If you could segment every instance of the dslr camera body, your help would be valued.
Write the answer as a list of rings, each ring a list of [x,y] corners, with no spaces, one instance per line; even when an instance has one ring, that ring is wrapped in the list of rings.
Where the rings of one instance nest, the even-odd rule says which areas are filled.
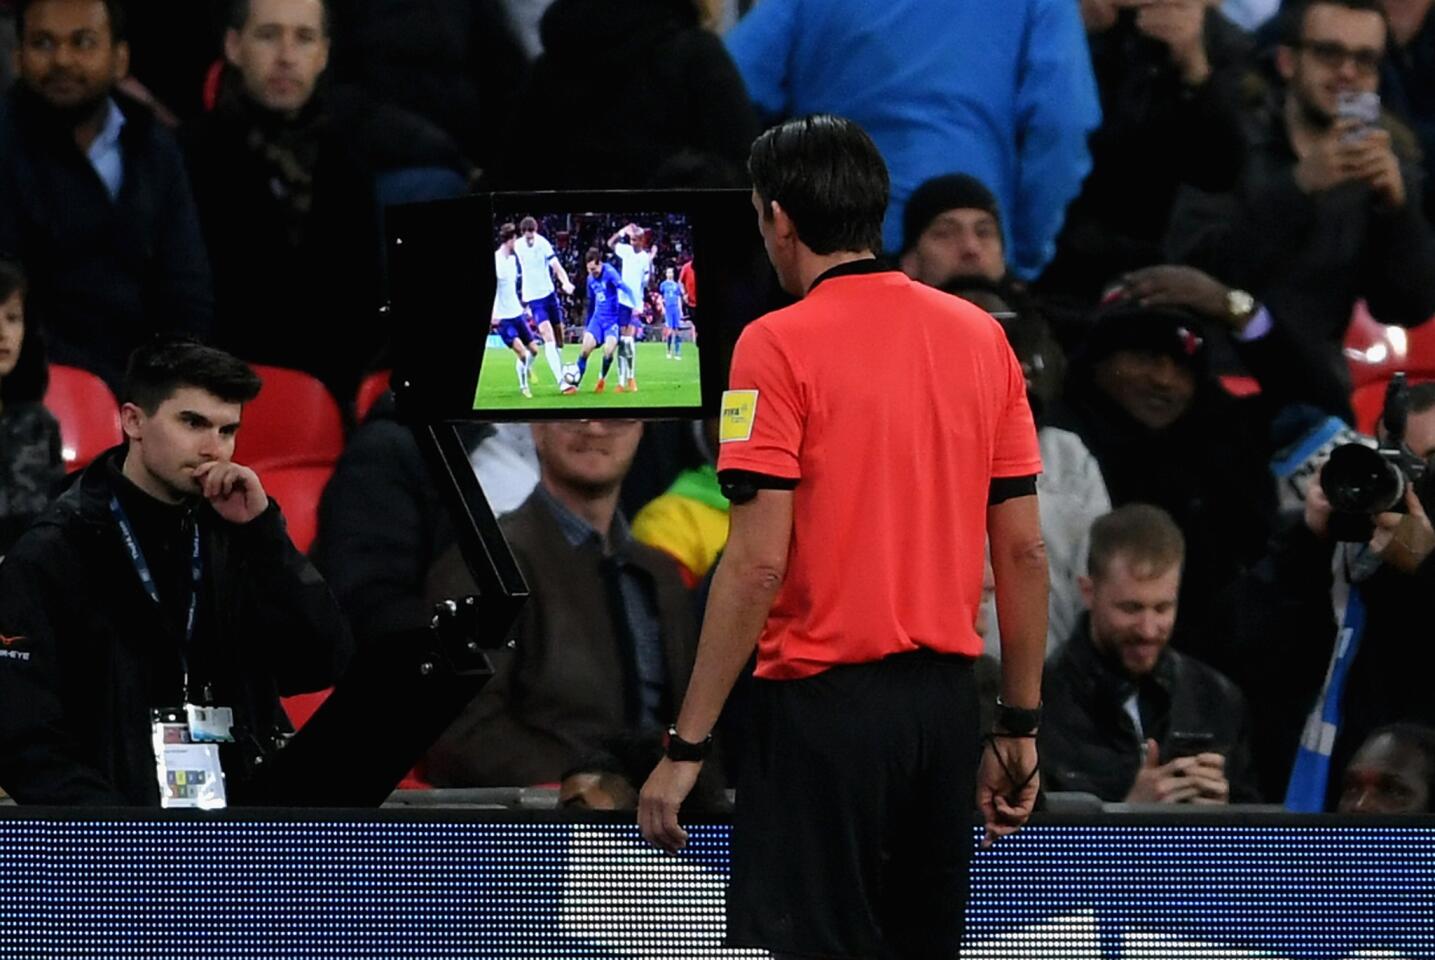
[[[1320,476],[1321,487],[1332,507],[1330,530],[1336,540],[1347,542],[1365,542],[1374,533],[1374,515],[1386,512],[1405,512],[1405,491],[1423,486],[1429,472],[1427,463],[1410,450],[1404,439],[1409,410],[1408,389],[1405,373],[1396,373],[1388,385],[1380,422],[1384,427],[1384,438],[1374,447],[1355,442],[1340,445],[1333,450]]]

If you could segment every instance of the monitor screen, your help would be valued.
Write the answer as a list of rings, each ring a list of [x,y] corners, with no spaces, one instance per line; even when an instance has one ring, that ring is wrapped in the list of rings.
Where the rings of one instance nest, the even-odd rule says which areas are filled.
[[[473,404],[475,411],[571,410],[580,406],[619,410],[641,407],[698,408],[702,399],[694,231],[691,217],[683,211],[572,211],[527,213],[495,211],[493,229],[496,288]]]
[[[394,382],[402,413],[422,419],[514,421],[611,418],[698,418],[716,413],[737,333],[760,312],[772,282],[747,190],[494,194],[389,209],[388,216],[392,318],[396,328]]]

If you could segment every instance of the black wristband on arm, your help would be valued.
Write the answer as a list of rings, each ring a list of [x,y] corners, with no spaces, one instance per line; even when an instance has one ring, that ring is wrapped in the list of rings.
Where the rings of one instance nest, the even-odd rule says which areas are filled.
[[[718,475],[719,482],[722,493],[732,504],[744,504],[755,498],[760,489],[792,490],[798,485],[798,479],[779,477],[767,474],[743,470],[730,469],[721,471]]]
[[[991,478],[989,489],[988,506],[994,506],[1011,499],[1036,494],[1036,486],[1037,476],[1034,474],[1025,476]]]

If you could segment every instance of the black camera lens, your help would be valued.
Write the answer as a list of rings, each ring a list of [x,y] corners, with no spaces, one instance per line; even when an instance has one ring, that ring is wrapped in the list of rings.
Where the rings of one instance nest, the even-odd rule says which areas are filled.
[[[1403,471],[1376,450],[1358,443],[1348,443],[1334,449],[1321,474],[1321,486],[1334,510],[1345,513],[1374,514],[1392,510],[1403,501],[1406,481]]]

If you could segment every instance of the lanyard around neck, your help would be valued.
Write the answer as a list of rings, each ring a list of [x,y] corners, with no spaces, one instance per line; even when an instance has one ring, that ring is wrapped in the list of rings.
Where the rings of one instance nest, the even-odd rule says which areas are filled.
[[[197,610],[203,575],[200,536],[197,522],[193,531],[191,558],[191,589],[186,616],[183,643],[180,650],[183,690],[186,702],[190,702],[188,652],[192,643],[197,616]],[[119,529],[123,542],[145,592],[157,606],[162,606],[154,576],[143,554],[131,523],[117,496],[111,494],[110,508]]]

